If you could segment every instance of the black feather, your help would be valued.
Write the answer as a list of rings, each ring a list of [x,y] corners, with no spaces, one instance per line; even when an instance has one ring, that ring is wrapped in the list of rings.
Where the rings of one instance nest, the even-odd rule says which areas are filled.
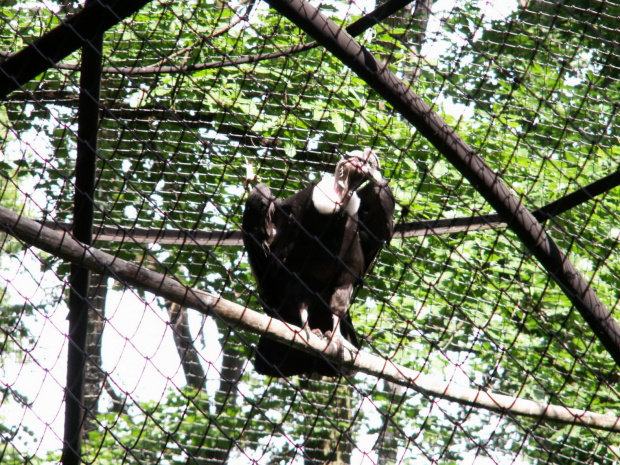
[[[309,328],[323,332],[332,331],[334,311],[340,316],[340,334],[357,348],[359,344],[348,312],[350,293],[360,282],[383,244],[389,240],[393,231],[394,200],[387,183],[371,183],[359,191],[361,203],[358,212],[351,215],[344,209],[332,214],[320,214],[311,199],[316,184],[311,184],[289,198],[282,200],[276,199],[265,184],[260,184],[251,192],[246,204],[242,226],[243,236],[251,267],[257,282],[259,297],[266,313],[271,316],[301,327],[301,308],[307,308]],[[258,373],[274,376],[285,376],[316,373],[328,376],[340,375],[340,369],[319,355],[308,354],[261,336],[255,359],[255,368]]]

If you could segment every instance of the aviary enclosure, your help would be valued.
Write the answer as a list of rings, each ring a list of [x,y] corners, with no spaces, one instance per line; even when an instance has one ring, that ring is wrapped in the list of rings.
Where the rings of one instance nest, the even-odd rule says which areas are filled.
[[[620,4],[610,1],[389,0],[382,4],[359,0],[189,0],[184,2],[99,0],[75,1],[3,1],[0,22],[0,245],[0,430],[2,463],[248,463],[611,464],[620,462],[619,326],[620,152]],[[369,148],[377,153],[396,200],[396,229],[353,298],[350,310],[362,350],[324,358],[349,372],[342,376],[267,377],[256,373],[251,360],[261,333],[318,355],[326,348],[321,337],[300,340],[299,329],[264,315],[241,239],[241,219],[250,188],[260,180],[282,199],[331,171],[343,153]]]

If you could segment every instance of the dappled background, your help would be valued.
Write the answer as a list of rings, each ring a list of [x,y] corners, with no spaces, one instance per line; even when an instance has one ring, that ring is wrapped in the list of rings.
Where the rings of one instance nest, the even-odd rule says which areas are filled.
[[[238,231],[247,194],[247,166],[281,198],[332,169],[343,152],[368,147],[378,154],[397,201],[396,221],[400,228],[460,217],[462,229],[419,228],[417,234],[396,235],[379,257],[349,309],[364,350],[458,386],[618,416],[617,364],[561,289],[503,222],[474,220],[495,212],[476,190],[425,138],[362,80],[322,47],[302,47],[314,40],[262,1],[153,1],[104,33],[100,92],[81,97],[98,105],[93,244],[98,248],[250,308],[261,308],[242,243],[224,233]],[[614,432],[491,411],[449,401],[362,374],[338,378],[278,380],[256,374],[251,363],[257,336],[102,275],[92,274],[86,344],[81,457],[88,463],[381,463],[514,463],[611,464],[620,461],[619,437]],[[551,1],[417,0],[356,38],[429,104],[469,144],[530,211],[535,210],[617,172],[620,159],[618,115],[620,108],[620,5],[615,1]],[[67,425],[80,423],[80,416],[65,415],[64,389],[70,376],[68,305],[71,265],[3,234],[0,238],[0,348],[0,460],[4,463],[41,463],[60,458]],[[74,212],[77,170],[82,55],[79,50],[11,93],[0,105],[0,205],[61,230],[84,224],[85,218]],[[595,196],[546,221],[545,228],[616,318],[618,314],[620,259],[620,193],[613,182]],[[79,2],[3,2],[0,23],[0,53],[6,59],[84,8]],[[375,9],[374,2],[335,0],[311,3],[344,27]]]

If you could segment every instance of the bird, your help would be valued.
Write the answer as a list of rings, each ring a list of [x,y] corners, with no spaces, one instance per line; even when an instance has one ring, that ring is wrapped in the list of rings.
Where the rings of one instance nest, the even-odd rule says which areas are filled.
[[[266,184],[260,183],[249,193],[242,219],[242,235],[250,266],[257,284],[258,296],[266,314],[336,342],[342,355],[342,343],[360,347],[349,312],[349,306],[354,290],[362,284],[363,278],[384,244],[388,243],[393,233],[395,200],[387,181],[381,177],[378,157],[370,148],[346,153],[337,164],[334,174],[325,174],[318,183],[313,182],[286,199],[277,199]],[[309,354],[261,335],[255,352],[254,367],[257,373],[275,377],[287,377],[299,375],[337,376],[344,372],[319,354]]]

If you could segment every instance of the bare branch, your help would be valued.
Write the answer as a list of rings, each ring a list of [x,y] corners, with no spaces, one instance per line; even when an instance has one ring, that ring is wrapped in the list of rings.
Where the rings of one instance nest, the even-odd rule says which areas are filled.
[[[340,355],[328,341],[313,334],[306,340],[305,333],[301,329],[206,292],[186,286],[172,278],[80,243],[65,231],[55,231],[5,208],[0,206],[0,229],[29,245],[34,246],[72,263],[99,273],[106,273],[124,284],[134,286],[154,293],[176,303],[219,318],[234,328],[241,328],[257,334],[262,334],[301,350],[312,353],[320,352],[335,364],[340,363]],[[344,366],[415,390],[423,394],[514,416],[522,416],[611,431],[620,431],[620,418],[615,416],[493,393],[479,389],[460,386],[395,364],[389,360],[361,351],[344,351]]]

